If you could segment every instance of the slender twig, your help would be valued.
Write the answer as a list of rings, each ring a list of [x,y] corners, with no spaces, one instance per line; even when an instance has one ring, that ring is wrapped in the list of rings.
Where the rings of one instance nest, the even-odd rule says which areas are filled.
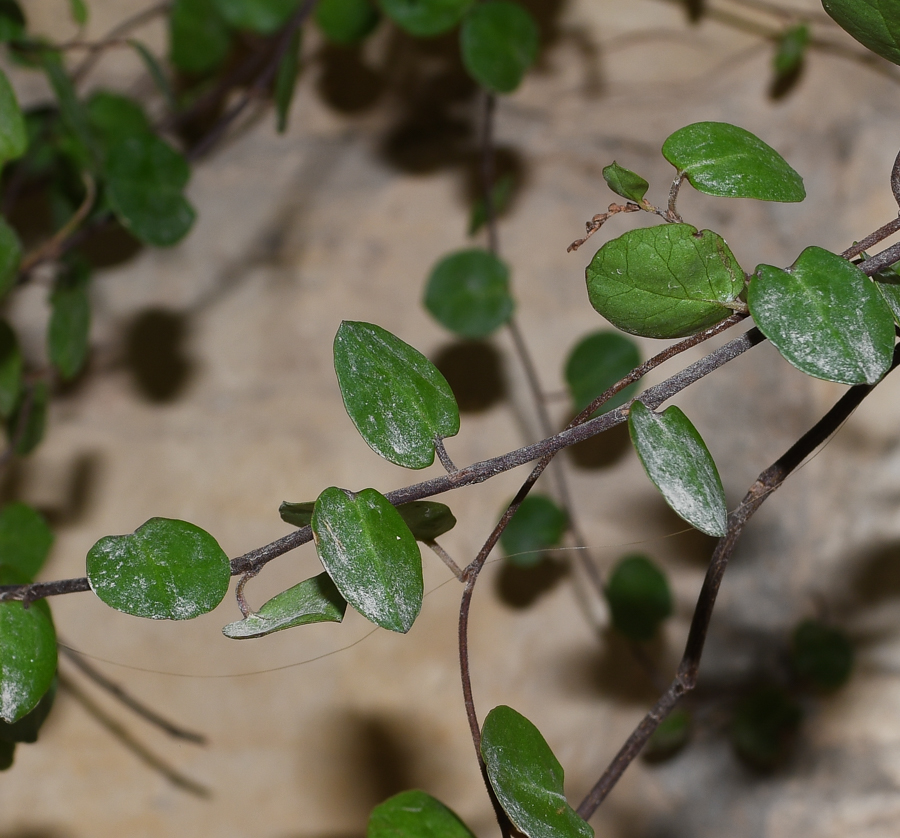
[[[694,613],[684,653],[675,678],[666,691],[631,734],[606,770],[578,808],[578,814],[586,820],[593,814],[656,729],[683,695],[695,688],[701,659],[718,591],[730,558],[748,521],[763,503],[805,459],[831,437],[877,385],[854,386],[799,440],[781,457],[761,474],[750,488],[739,506],[729,514],[726,535],[719,540],[711,558]],[[900,345],[895,350],[891,371],[900,363]]]
[[[442,438],[436,435],[434,439],[435,450],[442,465],[449,474],[455,474],[458,470],[447,452]]]
[[[681,186],[686,177],[685,172],[679,171],[670,188],[667,207],[667,212],[668,220],[674,221],[679,223],[683,220],[677,211],[676,206],[677,197]]]
[[[857,265],[867,276],[872,276],[879,271],[892,265],[900,260],[900,243],[896,243],[875,255],[866,259]]]
[[[435,553],[454,574],[460,581],[464,581],[464,572],[456,563],[448,553],[434,540],[429,540],[422,542]]]
[[[900,216],[896,217],[860,241],[855,243],[840,254],[841,257],[849,260],[859,255],[869,248],[879,243],[891,235],[900,230]],[[892,185],[893,183],[894,174],[892,171]],[[900,161],[900,155],[897,160]],[[895,171],[897,166],[895,162]],[[900,182],[897,187],[900,188]]]

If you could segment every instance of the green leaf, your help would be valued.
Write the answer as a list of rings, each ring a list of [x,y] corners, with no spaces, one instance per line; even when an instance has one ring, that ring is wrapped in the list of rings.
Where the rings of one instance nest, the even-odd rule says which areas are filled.
[[[19,264],[22,250],[20,241],[16,231],[0,216],[0,298],[6,295],[15,283],[17,277]]]
[[[852,672],[854,656],[853,646],[845,632],[815,620],[807,620],[800,623],[794,631],[792,640],[791,661],[794,670],[799,678],[824,691],[832,691],[844,685]]]
[[[628,423],[631,439],[647,474],[672,509],[687,522],[708,535],[719,537],[725,536],[727,525],[727,509],[723,486],[711,454],[694,426],[678,407],[672,406],[660,414],[649,409],[642,402],[636,401],[630,407]]]
[[[10,440],[15,442],[15,452],[17,456],[27,456],[39,445],[44,436],[49,399],[49,389],[46,381],[40,380],[20,391],[20,399],[14,411],[7,421],[7,433]]]
[[[279,514],[283,521],[297,527],[301,528],[310,525],[314,508],[314,502],[302,502],[296,503],[286,502],[282,502],[279,507]]]
[[[432,541],[452,529],[457,522],[450,509],[445,505],[437,502],[425,501],[413,501],[401,505],[396,508],[416,540],[425,542]]]
[[[0,319],[0,417],[8,418],[14,410],[20,395],[22,384],[23,359],[15,333],[6,321]]]
[[[667,224],[634,230],[606,243],[594,256],[586,271],[588,294],[593,308],[622,331],[646,337],[673,338],[693,334],[715,324],[732,313],[728,305],[736,300],[744,287],[744,274],[723,238],[708,230],[699,232],[688,224]]]
[[[434,439],[454,436],[459,430],[459,411],[451,389],[439,371],[424,355],[382,328],[370,323],[343,321],[334,340],[334,364],[346,410],[365,441],[374,451],[391,462],[409,468],[423,468],[432,464],[435,452]]]
[[[5,73],[0,69],[0,167],[7,161],[23,156],[27,148],[28,141],[24,118],[11,85]]]
[[[12,568],[30,582],[36,577],[46,560],[54,540],[53,533],[42,516],[30,506],[17,502],[6,505],[0,512],[0,566]]]
[[[274,95],[277,115],[277,131],[282,134],[287,127],[289,113],[293,98],[299,66],[299,55],[301,40],[301,30],[297,29],[293,35],[286,51],[280,60],[276,74]]]
[[[488,0],[473,6],[463,20],[460,32],[461,55],[466,71],[482,86],[495,93],[510,93],[518,87],[525,73],[537,58],[540,38],[538,27],[531,14],[518,4],[507,0]]]
[[[414,36],[421,37],[429,37],[448,31],[458,24],[474,0],[380,0],[381,10],[403,30]]]
[[[27,609],[18,601],[0,603],[0,720],[12,724],[23,718],[34,709],[52,684],[57,666],[56,636],[49,607],[43,599],[30,604]],[[13,570],[2,567],[0,571],[0,584],[20,584],[27,581]]]
[[[63,380],[71,379],[81,370],[87,357],[89,345],[90,309],[88,290],[90,275],[88,265],[80,263],[68,272],[61,275],[58,279],[51,297],[51,314],[48,326],[47,342],[50,361],[58,370]]]
[[[845,384],[873,383],[879,380],[891,366],[894,341],[894,322],[889,308],[875,284],[853,264],[821,248],[809,247],[803,251],[791,268],[785,270],[761,264],[751,279],[748,295],[750,311],[758,327],[792,365],[811,376]]]
[[[870,50],[896,64],[900,64],[900,0],[823,0],[822,4],[826,12],[847,32]]]
[[[174,0],[169,19],[169,57],[172,64],[183,72],[195,74],[209,73],[219,68],[228,56],[231,46],[231,35],[225,20],[219,12],[215,0]]]
[[[213,0],[219,13],[232,28],[248,30],[265,35],[274,33],[284,25],[299,5],[299,0]]]
[[[70,6],[70,11],[73,21],[79,26],[83,26],[87,23],[88,17],[88,9],[83,0],[69,0]]]
[[[802,718],[802,710],[783,689],[767,686],[758,689],[741,701],[736,708],[731,728],[732,743],[739,756],[755,768],[762,770],[771,770],[785,761]]]
[[[26,33],[26,21],[19,4],[13,0],[0,0],[0,43],[23,39]]]
[[[346,602],[341,596],[328,574],[324,573],[306,580],[277,595],[264,604],[258,611],[241,620],[226,625],[222,630],[227,637],[234,639],[256,638],[297,626],[322,622],[341,622],[346,609]]]
[[[686,745],[690,737],[692,725],[692,718],[690,713],[686,710],[679,708],[673,711],[661,722],[648,741],[641,754],[644,760],[648,762],[661,762],[674,756]]]
[[[481,751],[492,787],[502,807],[516,828],[530,838],[592,838],[594,831],[569,805],[564,794],[564,771],[543,736],[531,722],[510,707],[501,705],[490,711],[483,725]]]
[[[128,39],[127,43],[136,51],[146,67],[158,90],[165,100],[170,111],[175,112],[178,108],[176,98],[168,79],[160,63],[151,51],[142,43],[135,39]]]
[[[89,169],[96,168],[97,156],[86,109],[79,99],[71,78],[64,65],[60,53],[52,49],[44,49],[39,54],[40,61],[56,97],[62,121],[72,135],[69,152],[72,157],[77,160],[80,166]]]
[[[147,243],[159,246],[172,246],[187,234],[195,219],[195,212],[182,193],[191,173],[185,158],[152,133],[126,138],[109,147],[106,164],[107,187],[110,203],[119,221],[138,238]]]
[[[645,641],[652,639],[656,634],[660,624],[672,614],[672,597],[666,577],[645,555],[634,554],[624,557],[616,566],[609,578],[605,593],[610,609],[613,627],[630,640]]]
[[[686,174],[693,187],[703,193],[717,196],[754,198],[760,200],[783,202],[801,202],[806,195],[802,179],[775,150],[746,130],[726,123],[702,122],[687,126],[673,133],[662,146],[662,155],[682,173]]]
[[[773,67],[777,77],[782,78],[797,72],[802,64],[808,47],[810,34],[809,27],[805,22],[784,30],[779,39],[776,53],[773,60]]]
[[[573,402],[575,414],[581,412],[596,398],[624,377],[640,364],[640,352],[635,342],[613,331],[597,331],[583,338],[572,350],[567,360],[564,374]],[[601,411],[606,412],[628,401],[637,389],[637,384],[632,384],[622,390],[601,407]]]
[[[469,249],[448,255],[435,266],[427,282],[424,300],[425,307],[447,329],[465,338],[484,338],[507,322],[514,308],[514,302],[509,292],[509,272],[507,266],[494,255],[484,249]]]
[[[567,527],[567,515],[548,497],[533,493],[526,496],[500,537],[500,542],[509,562],[519,567],[532,567],[544,560],[543,551],[559,546]]]
[[[141,105],[133,99],[110,92],[101,90],[93,93],[86,105],[87,117],[92,130],[105,148],[133,136],[146,134],[152,131],[151,125]]]
[[[312,528],[319,558],[341,594],[358,612],[377,625],[401,633],[409,631],[421,607],[423,592],[421,556],[415,540],[399,513],[384,496],[373,489],[366,489],[356,494],[333,487],[322,492],[316,502],[312,520]]]
[[[40,699],[35,707],[16,722],[10,723],[0,720],[0,743],[4,744],[26,743],[30,744],[37,741],[40,729],[46,720],[52,708],[56,697],[58,680],[54,678],[49,688]]]
[[[328,40],[335,44],[346,45],[354,44],[362,40],[370,34],[378,24],[380,17],[378,10],[369,0],[320,0],[315,13],[315,22]]]
[[[433,797],[422,791],[412,790],[399,793],[380,804],[373,809],[368,823],[367,838],[474,838],[473,834],[452,810]]]
[[[501,215],[507,207],[513,192],[515,181],[512,174],[508,173],[498,178],[491,191],[491,202],[495,217]],[[473,206],[469,221],[468,236],[474,236],[487,222],[487,209],[484,197],[479,197]]]
[[[635,203],[642,204],[645,195],[649,187],[649,183],[644,179],[632,171],[620,166],[615,161],[610,165],[605,167],[602,171],[603,178],[613,192]]]
[[[210,611],[220,603],[228,589],[231,572],[228,557],[211,535],[195,525],[179,520],[152,518],[131,534],[101,538],[90,550],[87,556],[87,574],[91,588],[103,602],[115,609],[131,615],[155,619],[188,620]]]

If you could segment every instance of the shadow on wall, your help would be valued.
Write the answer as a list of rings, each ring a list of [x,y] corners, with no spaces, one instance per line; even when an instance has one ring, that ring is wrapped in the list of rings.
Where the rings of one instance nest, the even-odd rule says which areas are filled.
[[[150,308],[138,313],[128,325],[125,336],[125,364],[140,395],[148,401],[160,404],[175,401],[184,391],[194,372],[193,364],[186,354],[184,346],[189,330],[189,320],[183,313],[157,308]]]

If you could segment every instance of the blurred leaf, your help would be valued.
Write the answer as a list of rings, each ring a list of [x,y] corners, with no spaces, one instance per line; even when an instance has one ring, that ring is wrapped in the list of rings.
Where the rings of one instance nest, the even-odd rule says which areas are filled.
[[[250,30],[263,35],[272,34],[286,24],[299,5],[300,0],[213,0],[217,10],[230,26],[236,29]]]
[[[413,36],[428,37],[440,34],[451,29],[459,23],[467,10],[473,4],[473,0],[380,0],[381,10],[402,29]]]
[[[234,639],[256,638],[297,626],[322,622],[341,622],[347,605],[327,573],[322,573],[317,576],[306,580],[277,595],[264,604],[258,611],[241,620],[226,625],[222,630],[227,637]]]
[[[672,134],[665,142],[662,148],[663,156],[682,173],[686,174],[693,187],[703,193],[716,196],[752,198],[760,200],[783,202],[801,202],[806,195],[802,179],[775,150],[746,130],[726,123],[712,122],[700,122],[685,127]]]
[[[700,434],[682,411],[673,405],[661,413],[655,413],[638,400],[630,406],[628,422],[631,439],[648,476],[661,493],[670,507],[687,522],[708,535],[719,537],[725,536],[727,526],[727,507],[722,483],[712,457]]]
[[[637,641],[647,641],[655,636],[661,623],[672,614],[672,597],[666,576],[645,555],[635,554],[626,556],[617,564],[609,578],[605,593],[610,609],[614,628],[627,638]]]
[[[373,489],[366,489],[356,494],[333,487],[322,492],[316,502],[312,525],[318,555],[342,596],[360,613],[376,625],[401,633],[408,632],[420,610],[423,596],[423,582],[421,557],[415,540],[399,513],[384,496]]]
[[[889,307],[896,325],[900,325],[900,274],[897,269],[900,265],[896,264],[877,272],[872,278],[876,287]]]
[[[315,13],[315,21],[321,31],[330,42],[341,45],[355,44],[369,35],[377,25],[380,19],[379,11],[370,0],[320,0]]]
[[[10,440],[15,443],[15,452],[17,456],[27,456],[39,445],[44,436],[49,398],[49,391],[46,381],[40,380],[22,389],[18,404],[7,422],[7,433]]]
[[[21,243],[16,231],[0,216],[0,299],[14,286],[18,273],[18,269],[22,251]]]
[[[459,411],[451,389],[437,368],[421,353],[384,329],[370,323],[343,321],[334,340],[334,364],[347,413],[368,445],[378,454],[391,462],[409,468],[423,468],[432,464],[435,452],[434,439],[455,436],[459,430]]]
[[[735,711],[731,727],[732,744],[740,757],[759,770],[772,770],[785,761],[802,718],[802,710],[785,691],[777,687],[761,687],[740,701]]]
[[[510,93],[518,87],[525,73],[537,58],[540,39],[538,27],[531,14],[523,7],[507,0],[489,0],[474,5],[463,19],[460,34],[461,55],[466,71],[482,86],[495,93]]]
[[[818,247],[807,247],[787,271],[767,265],[759,265],[750,282],[748,301],[751,313],[758,327],[792,365],[811,376],[845,384],[875,383],[890,368],[895,337],[893,317],[879,290],[859,268],[838,256]]]
[[[875,53],[896,64],[900,63],[900,0],[823,0],[822,4],[826,12],[846,31],[854,38]]]
[[[844,685],[849,678],[853,667],[854,654],[853,647],[846,633],[837,628],[832,627],[815,620],[807,620],[800,623],[794,631],[792,641],[791,660],[794,670],[800,679],[824,691],[832,691]]]
[[[165,100],[170,111],[175,112],[178,108],[176,98],[165,72],[157,59],[144,44],[135,39],[129,39],[128,43],[137,53],[146,67],[158,90]]]
[[[276,75],[274,96],[277,114],[277,132],[282,133],[286,130],[290,108],[292,104],[299,64],[299,55],[301,40],[301,32],[299,28],[293,35],[286,51],[279,63]]]
[[[7,418],[14,410],[19,398],[22,386],[22,378],[23,360],[16,336],[12,329],[5,320],[0,320],[0,417]]]
[[[227,58],[231,47],[231,34],[215,0],[174,0],[169,19],[169,60],[179,71],[195,74],[209,73],[219,68]]]
[[[35,707],[23,717],[11,724],[0,720],[0,743],[5,744],[26,743],[30,744],[37,741],[40,729],[46,720],[53,706],[57,691],[57,679],[54,678],[49,688],[40,699]]]
[[[26,21],[19,4],[13,0],[0,0],[0,43],[3,43],[24,38],[25,34]]]
[[[427,501],[413,501],[395,507],[417,541],[433,541],[439,536],[451,530],[457,522],[450,509],[445,505],[437,502]]]
[[[16,502],[6,505],[0,512],[0,566],[12,568],[28,581],[32,581],[37,575],[47,558],[54,540],[54,534],[44,519],[35,509],[23,503]]]
[[[183,238],[193,224],[195,212],[182,193],[190,177],[190,170],[185,158],[152,133],[127,137],[112,145],[108,151],[106,165],[107,185],[110,203],[119,221],[138,238],[147,243],[158,246],[171,246]]]
[[[691,735],[692,719],[690,713],[686,710],[677,707],[659,725],[646,744],[641,755],[646,762],[662,762],[676,755],[687,743]]]
[[[491,201],[495,217],[500,216],[508,205],[515,183],[512,174],[507,173],[496,180],[491,191]],[[474,236],[487,222],[487,208],[483,197],[479,197],[473,206],[469,221],[468,236]]]
[[[92,589],[103,602],[115,609],[131,615],[155,619],[185,620],[192,619],[213,609],[220,603],[228,589],[231,573],[228,557],[211,535],[195,525],[179,520],[152,518],[131,534],[101,538],[90,550],[87,556],[87,575]]]
[[[615,161],[610,165],[605,167],[602,172],[605,181],[613,192],[637,204],[641,204],[650,184],[644,179],[632,171],[620,166]]]
[[[24,119],[13,89],[5,73],[0,69],[0,167],[8,161],[23,156],[29,143]]]
[[[494,792],[513,825],[528,838],[592,838],[594,831],[569,805],[564,794],[564,771],[543,736],[531,722],[511,708],[501,705],[490,711],[483,725],[481,751]]]
[[[51,314],[48,326],[47,342],[50,361],[58,370],[63,380],[71,379],[81,371],[88,354],[90,321],[90,304],[88,293],[90,278],[89,268],[86,263],[80,262],[58,278],[51,297]]]
[[[744,274],[724,240],[711,230],[700,231],[688,224],[668,224],[633,230],[608,242],[596,253],[586,271],[588,294],[592,307],[622,331],[646,337],[673,338],[693,334],[713,325],[733,313],[727,305],[737,299],[744,288]]]
[[[455,813],[439,801],[422,791],[413,790],[399,793],[380,804],[373,809],[368,823],[367,838],[474,838],[473,834],[458,817]]]
[[[559,546],[568,524],[566,513],[547,496],[532,493],[526,496],[500,537],[500,542],[509,562],[517,567],[534,567],[544,559],[543,551]]]
[[[782,78],[797,72],[802,64],[808,47],[810,34],[809,27],[805,22],[785,30],[779,39],[776,53],[773,60],[773,67],[777,78]]]
[[[141,105],[133,99],[111,92],[100,90],[92,94],[86,105],[88,121],[93,132],[97,136],[104,147],[108,147],[120,141],[133,136],[146,134],[152,131],[150,123]]]
[[[282,502],[279,507],[279,514],[283,521],[297,527],[301,528],[310,525],[314,508],[314,502],[299,502],[295,503],[287,502]]]
[[[454,333],[467,338],[485,338],[509,320],[514,307],[514,302],[509,292],[509,272],[507,266],[494,255],[484,249],[469,249],[448,255],[435,266],[427,282],[424,300],[425,307],[441,324]]]
[[[71,133],[73,143],[68,153],[84,168],[91,170],[96,169],[97,157],[86,108],[79,99],[71,79],[63,63],[60,53],[52,49],[44,49],[38,53],[40,61],[56,97],[62,121]]]
[[[69,0],[70,6],[70,11],[73,21],[79,26],[83,26],[87,23],[88,17],[88,9],[83,0]]]
[[[607,331],[597,331],[585,337],[572,349],[565,366],[565,378],[573,401],[575,414],[581,412],[596,398],[624,377],[640,364],[640,352],[634,341],[615,332]],[[599,410],[606,412],[628,401],[636,391],[638,384],[632,384],[622,390],[603,405]]]

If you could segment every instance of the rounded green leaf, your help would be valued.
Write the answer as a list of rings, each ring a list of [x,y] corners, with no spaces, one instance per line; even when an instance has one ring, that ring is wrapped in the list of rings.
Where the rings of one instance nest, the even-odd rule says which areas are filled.
[[[639,175],[621,166],[614,161],[611,165],[607,166],[601,171],[604,179],[612,191],[628,200],[641,204],[649,187],[649,183]]]
[[[682,173],[686,175],[695,189],[711,196],[742,197],[781,202],[801,202],[806,195],[802,179],[775,150],[751,133],[734,125],[716,122],[702,122],[687,126],[673,133],[662,146],[662,155]]]
[[[0,417],[8,417],[15,408],[21,390],[23,362],[22,354],[15,333],[6,321],[0,319]]]
[[[147,243],[158,246],[170,246],[180,240],[194,223],[195,211],[181,193],[190,177],[190,170],[185,158],[152,133],[128,137],[108,148],[105,170],[109,201],[119,221],[138,238]]]
[[[846,633],[838,629],[815,620],[806,620],[798,625],[794,631],[792,641],[791,660],[794,670],[800,679],[822,690],[831,691],[843,686],[849,678],[853,667],[854,654],[852,645]]]
[[[396,507],[399,513],[417,541],[432,541],[452,529],[458,523],[448,506],[440,503],[429,501],[412,501]]]
[[[170,60],[175,67],[183,72],[200,74],[216,70],[227,58],[231,44],[231,36],[225,21],[219,13],[214,0],[175,0],[169,16]]]
[[[47,342],[49,358],[64,380],[71,379],[81,370],[87,357],[89,348],[90,306],[88,291],[90,276],[87,269],[81,270],[76,268],[59,278],[51,296],[51,314],[48,325]]]
[[[687,522],[708,535],[720,537],[724,536],[727,528],[727,509],[723,486],[711,455],[699,433],[683,412],[673,405],[660,414],[652,411],[641,402],[635,401],[630,407],[628,423],[631,439],[647,474],[672,509]]]
[[[454,253],[446,257],[435,266],[427,282],[424,301],[425,308],[446,328],[465,338],[484,338],[508,321],[515,305],[509,291],[509,272],[507,266],[490,252],[480,249],[471,249]]]
[[[315,13],[315,21],[327,39],[333,43],[347,45],[359,42],[373,31],[380,19],[379,11],[370,0],[320,0]]]
[[[758,689],[740,701],[736,708],[731,728],[732,743],[739,756],[755,768],[762,770],[771,770],[783,763],[789,754],[793,740],[802,719],[802,710],[784,689],[768,686]]]
[[[279,507],[279,514],[283,521],[297,527],[304,527],[310,525],[314,508],[314,502],[282,502]]]
[[[501,705],[490,711],[483,725],[481,751],[492,787],[502,807],[515,827],[529,838],[592,838],[594,831],[569,805],[564,794],[564,773],[562,767],[539,731],[530,721],[510,707]]]
[[[510,93],[518,87],[525,73],[538,57],[540,32],[532,15],[519,4],[505,0],[488,0],[474,6],[463,20],[460,32],[461,55],[466,70],[482,86],[496,93]]]
[[[35,578],[46,560],[54,540],[53,533],[42,516],[35,510],[26,504],[17,502],[6,505],[0,512],[0,566],[14,569],[29,581]]]
[[[826,12],[847,32],[870,50],[896,64],[900,64],[900,0],[823,0],[822,4]]]
[[[11,85],[5,73],[0,69],[0,167],[7,161],[18,158],[23,155],[27,147],[27,135],[24,119]]]
[[[474,838],[473,834],[452,810],[433,797],[422,791],[412,790],[399,793],[374,808],[368,821],[367,838]]]
[[[803,62],[808,45],[810,34],[808,24],[803,23],[789,28],[783,32],[779,39],[776,53],[773,60],[773,67],[778,78],[788,76],[798,71]]]
[[[334,364],[346,410],[366,443],[385,459],[408,468],[423,468],[432,464],[435,452],[434,439],[454,436],[459,430],[459,413],[455,398],[446,380],[432,363],[415,349],[382,328],[371,323],[344,321],[337,332],[334,343]]]
[[[890,368],[894,343],[894,322],[889,308],[875,284],[857,267],[838,256],[818,247],[809,247],[803,251],[791,268],[785,270],[761,264],[751,279],[748,295],[750,311],[758,327],[792,365],[814,377],[845,384],[875,383]]]
[[[628,555],[617,564],[609,578],[605,593],[610,608],[612,623],[615,629],[631,640],[646,641],[654,638],[660,624],[672,614],[672,597],[666,577],[645,555]]]
[[[641,754],[644,760],[648,762],[661,762],[675,756],[687,743],[691,735],[692,721],[691,714],[686,710],[678,708],[673,711],[661,722],[648,741]]]
[[[13,724],[0,720],[0,743],[33,743],[37,741],[40,730],[49,715],[55,701],[58,680],[54,678],[49,688],[44,694],[33,709]]]
[[[300,0],[214,0],[214,4],[219,13],[232,28],[245,29],[264,35],[273,33],[284,25],[299,5]]]
[[[382,10],[390,18],[402,29],[412,35],[419,37],[427,37],[437,35],[452,28],[460,21],[467,10],[472,4],[474,0],[379,0]]]
[[[423,592],[423,580],[421,558],[416,541],[400,514],[383,495],[373,489],[366,489],[356,494],[333,487],[323,491],[316,502],[311,524],[319,558],[345,600],[370,621],[388,630],[405,633],[410,629],[421,607]]]
[[[645,337],[672,338],[693,334],[714,324],[733,313],[728,306],[744,289],[744,274],[724,240],[709,230],[700,231],[688,224],[668,224],[634,230],[608,242],[596,253],[586,270],[588,295],[593,308],[622,331]]]
[[[140,104],[133,99],[106,91],[96,91],[87,102],[87,115],[91,128],[106,147],[131,136],[149,133],[152,129],[149,121]]]
[[[624,377],[640,364],[640,352],[634,341],[618,333],[609,331],[599,331],[586,336],[572,350],[567,360],[564,374],[573,402],[575,413],[580,412],[610,387]],[[630,399],[637,388],[635,384],[628,386],[603,405],[601,410],[605,412],[619,406]]]
[[[195,525],[179,520],[152,518],[130,535],[103,537],[92,547],[87,556],[87,574],[91,588],[103,602],[115,609],[131,615],[155,619],[187,620],[212,610],[220,603],[228,589],[231,572],[228,557],[211,535]]]
[[[243,619],[226,625],[222,630],[227,637],[234,639],[256,638],[296,626],[322,622],[341,622],[346,609],[346,602],[341,596],[328,574],[323,573],[298,584],[267,601],[259,610]]]
[[[19,263],[22,250],[20,241],[14,229],[0,216],[0,297],[4,296],[14,286],[17,276]]]
[[[500,542],[509,562],[520,567],[532,567],[540,563],[544,557],[542,552],[559,545],[566,530],[568,522],[566,513],[555,504],[549,497],[532,493],[524,499],[500,537]]]

